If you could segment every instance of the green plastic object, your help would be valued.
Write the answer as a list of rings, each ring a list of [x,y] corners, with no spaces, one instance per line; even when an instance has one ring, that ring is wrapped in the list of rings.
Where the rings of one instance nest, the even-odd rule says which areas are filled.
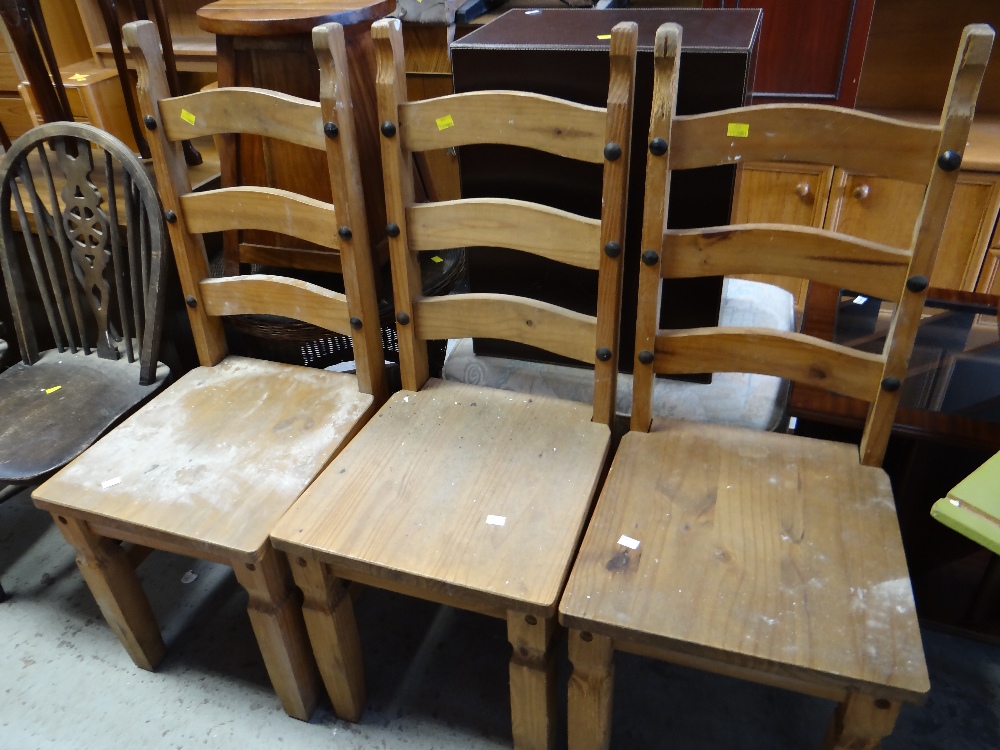
[[[952,529],[975,541],[996,554],[1000,554],[1000,452],[991,458],[950,491],[948,496],[937,501],[931,509],[932,517]]]

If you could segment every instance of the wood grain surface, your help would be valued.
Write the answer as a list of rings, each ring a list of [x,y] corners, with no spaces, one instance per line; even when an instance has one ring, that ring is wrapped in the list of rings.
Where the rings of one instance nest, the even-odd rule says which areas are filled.
[[[908,251],[813,227],[797,227],[780,224],[737,224],[731,226],[698,230],[669,230],[664,234],[661,273],[665,278],[762,273],[805,278],[831,284],[883,299],[895,299],[905,279],[911,257]]]
[[[851,171],[915,182],[926,183],[930,176],[940,131],[938,127],[893,120],[880,116],[823,105],[792,105],[777,104],[755,106],[700,115],[678,116],[673,119],[673,141],[671,145],[671,166],[676,169],[686,169],[722,164],[765,161],[834,164]],[[729,134],[733,125],[745,126],[746,136]]]
[[[230,356],[219,365],[191,371],[33,493],[37,506],[54,512],[62,510],[85,520],[96,519],[126,525],[134,530],[165,533],[186,544],[191,554],[203,550],[252,556],[260,550],[276,521],[355,429],[374,401],[369,395],[359,393],[354,376]]]
[[[520,250],[578,267],[597,270],[600,264],[601,248],[601,222],[549,207],[514,199],[466,199],[416,205],[407,208],[406,213],[409,232],[409,250],[413,252],[468,247],[477,252],[488,251],[488,247],[502,247]]]
[[[201,29],[219,35],[250,36],[274,36],[309,33],[315,26],[329,22],[336,22],[346,26],[358,23],[370,22],[387,14],[395,8],[394,0],[285,0],[262,3],[258,0],[219,0],[201,7],[197,12],[197,22]]]
[[[403,147],[411,152],[473,144],[492,143],[526,147],[592,163],[604,162],[606,109],[588,106],[534,93],[481,91],[445,96],[401,105],[399,111],[400,131]]]
[[[195,138],[201,136],[230,133],[234,123],[239,123],[246,133],[283,140],[319,150],[325,149],[325,138],[319,113],[320,103],[268,90],[233,87],[211,89],[162,101],[160,105],[160,114],[165,134],[170,141]]]
[[[657,648],[749,668],[767,675],[809,680],[819,691],[857,689],[909,701],[920,700],[929,687],[917,620],[888,477],[879,469],[859,465],[855,446],[729,427],[662,420],[655,423],[651,434],[630,433],[623,438],[559,608],[564,625]],[[634,551],[618,543],[623,533],[640,542]]]
[[[608,427],[593,422],[587,405],[430,379],[421,393],[402,391],[396,394],[323,472],[274,528],[273,543],[291,554],[330,563],[336,575],[351,579],[353,572],[375,572],[390,581],[538,615],[552,615],[596,486],[610,437]],[[488,524],[488,516],[503,517],[503,525]]]

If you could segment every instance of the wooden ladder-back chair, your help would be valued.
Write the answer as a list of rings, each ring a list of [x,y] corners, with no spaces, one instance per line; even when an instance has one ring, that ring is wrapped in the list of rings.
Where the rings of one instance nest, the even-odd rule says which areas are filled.
[[[156,29],[149,21],[125,25],[125,38],[138,64],[140,102],[145,115],[154,119],[149,142],[201,364],[34,493],[35,504],[52,513],[65,537],[76,549],[80,567],[105,616],[137,665],[152,670],[164,655],[164,646],[149,604],[123,552],[109,540],[116,539],[230,565],[249,594],[249,614],[272,682],[287,713],[308,720],[321,688],[286,561],[267,541],[272,527],[302,491],[385,399],[386,387],[372,270],[358,176],[342,28],[334,23],[313,34],[322,71],[321,104],[256,89],[220,89],[169,99]],[[231,188],[191,194],[180,141],[193,136],[244,131],[294,141],[327,153],[335,205],[268,188]],[[307,238],[338,249],[344,260],[346,295],[274,275],[211,279],[201,233],[250,226]],[[227,355],[220,315],[268,313],[306,321],[353,338],[357,361],[357,376]]]
[[[377,62],[377,87],[403,386],[290,510],[272,536],[275,546],[290,553],[296,581],[304,591],[307,628],[338,717],[357,721],[364,703],[363,670],[351,603],[338,579],[348,579],[505,619],[513,652],[510,669],[513,734],[516,747],[550,747],[554,736],[554,657],[552,643],[558,599],[608,453],[615,392],[624,210],[637,32],[636,24],[619,24],[611,33],[609,106],[596,108],[523,92],[493,91],[407,103],[400,21],[385,19],[373,25]],[[411,153],[477,142],[508,143],[605,165],[602,220],[588,219],[527,202],[495,199],[451,201],[414,205]],[[479,245],[512,247],[597,271],[600,279],[596,318],[516,296],[467,294],[435,298],[421,297],[418,252]],[[427,340],[473,335],[514,340],[558,353],[595,366],[595,406],[427,378]]]
[[[631,433],[623,437],[560,603],[560,620],[568,629],[572,674],[569,691],[570,749],[605,748],[609,745],[614,650],[630,652],[832,699],[840,703],[825,739],[826,748],[875,748],[891,731],[902,702],[923,700],[929,684],[890,482],[880,467],[949,203],[994,34],[987,26],[966,28],[939,126],[922,126],[828,106],[766,105],[679,118],[674,113],[681,30],[673,24],[661,27],[656,38],[654,101],[649,143]],[[725,163],[782,160],[842,165],[853,171],[926,184],[924,203],[909,249],[894,248],[823,230],[768,224],[726,226],[687,231],[665,230],[664,211],[672,171]],[[892,330],[882,353],[865,353],[799,334],[740,329],[657,330],[660,278],[743,273],[766,273],[806,278],[897,302]],[[649,418],[650,389],[654,374],[714,371],[766,372],[871,402],[861,446],[720,426]]]

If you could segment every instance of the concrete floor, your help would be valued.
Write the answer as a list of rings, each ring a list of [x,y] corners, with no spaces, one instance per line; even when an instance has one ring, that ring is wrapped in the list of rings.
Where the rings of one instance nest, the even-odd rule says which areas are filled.
[[[245,613],[246,596],[227,568],[156,552],[140,568],[170,652],[155,674],[136,669],[105,623],[74,564],[73,555],[49,520],[23,493],[0,505],[0,579],[12,598],[0,606],[0,750],[59,748],[234,748],[359,749],[363,748],[510,748],[506,663],[509,651],[502,622],[378,591],[365,592],[357,607],[364,645],[369,691],[368,709],[358,725],[337,721],[324,705],[308,724],[285,717],[270,686]],[[818,748],[832,703],[625,655],[618,655],[613,748],[691,750],[696,748],[785,749]],[[924,707],[906,707],[885,749],[995,750],[1000,747],[1000,648],[925,630],[925,644],[933,688]],[[560,643],[560,694],[564,696],[568,671],[564,643]]]

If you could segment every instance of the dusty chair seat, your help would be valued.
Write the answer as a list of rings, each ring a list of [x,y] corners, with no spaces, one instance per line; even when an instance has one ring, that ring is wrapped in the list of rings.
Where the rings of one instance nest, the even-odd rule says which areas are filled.
[[[18,362],[8,369],[0,380],[0,401],[3,405],[3,417],[0,421],[0,475],[6,483],[27,484],[50,473],[56,467],[65,465],[128,413],[162,388],[170,371],[163,365],[158,366],[156,380],[147,387],[139,383],[137,366],[96,356],[51,350],[43,353],[34,365],[28,366]]]
[[[254,562],[278,518],[343,444],[373,403],[373,396],[359,392],[354,376],[231,356],[216,366],[194,369],[32,494],[37,506],[53,512],[70,512],[125,539],[134,527],[195,543],[206,557],[216,551],[225,561],[242,554],[247,562]]]
[[[573,551],[586,516],[611,435],[608,426],[591,421],[592,409],[583,404],[431,379],[419,392],[397,392],[282,519],[273,533],[276,547],[302,554],[304,548],[319,550],[334,572],[362,581],[373,565],[394,574],[379,579],[380,588],[420,589],[420,595],[435,601],[445,592],[450,602],[504,617],[504,606],[545,617],[553,614]]]
[[[649,434],[630,432],[623,438],[560,605],[562,624],[615,639],[615,648],[697,666],[713,663],[712,669],[842,701],[852,689],[919,703],[930,688],[889,479],[882,469],[859,464],[856,446],[734,427],[655,419]],[[619,543],[622,534],[640,542],[634,551]]]

